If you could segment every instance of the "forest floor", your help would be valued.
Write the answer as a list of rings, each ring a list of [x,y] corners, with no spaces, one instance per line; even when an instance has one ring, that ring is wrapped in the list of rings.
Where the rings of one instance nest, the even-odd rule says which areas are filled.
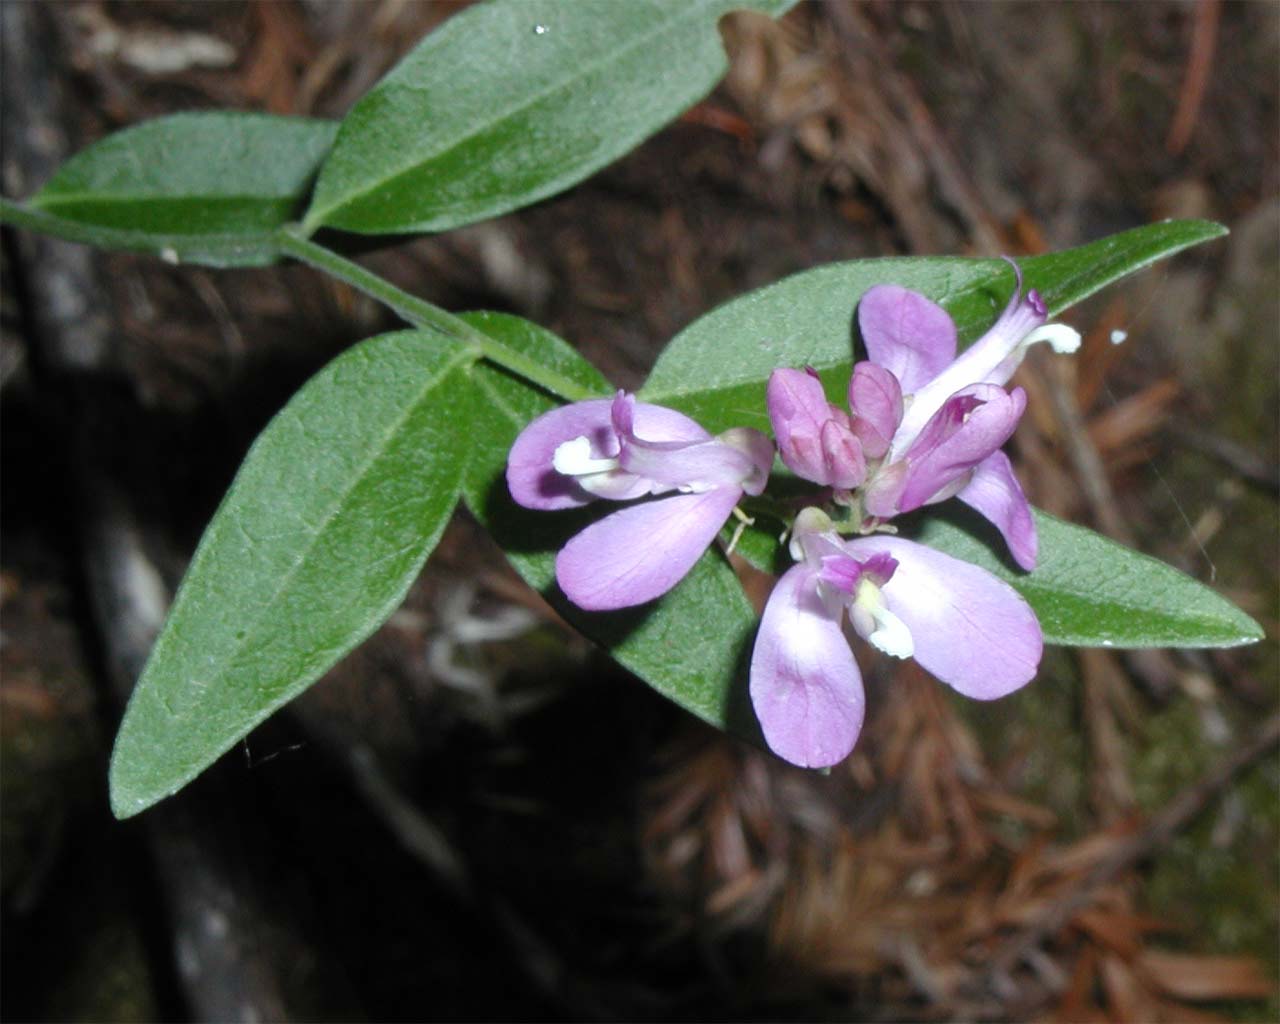
[[[1078,359],[1029,359],[1017,379],[1032,397],[1012,450],[1032,502],[1174,564],[1219,589],[1267,627],[1264,644],[1216,652],[1052,649],[1035,684],[998,704],[970,704],[913,670],[870,664],[868,727],[853,758],[826,776],[793,769],[694,722],[591,649],[515,576],[480,529],[460,512],[403,608],[366,644],[183,794],[122,825],[106,807],[106,763],[119,712],[127,615],[102,603],[102,568],[138,554],[172,587],[253,437],[304,380],[346,347],[396,323],[368,300],[299,266],[221,272],[5,234],[0,384],[3,457],[0,684],[4,1019],[714,1019],[1188,1021],[1280,1019],[1280,763],[1275,748],[1280,682],[1277,576],[1280,554],[1280,4],[806,3],[779,21],[737,14],[724,22],[731,71],[712,96],[625,158],[567,193],[488,223],[367,252],[369,266],[448,309],[508,309],[554,329],[621,386],[637,387],[666,339],[719,302],[825,261],[903,254],[1017,255],[1067,247],[1168,216],[1216,218],[1232,233],[1113,287],[1068,314],[1087,339]],[[218,107],[338,117],[456,3],[101,3],[21,6],[3,25],[44,54],[45,81],[4,82],[4,117],[58,155],[152,115]],[[32,282],[66,264],[86,276],[111,342],[86,375],[50,372]],[[22,199],[41,183],[7,151],[3,192]],[[477,622],[495,639],[465,640]]]

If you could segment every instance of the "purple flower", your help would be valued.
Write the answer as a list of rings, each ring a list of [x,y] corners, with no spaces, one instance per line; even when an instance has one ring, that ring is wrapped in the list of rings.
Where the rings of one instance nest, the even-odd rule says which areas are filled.
[[[964,493],[978,467],[995,456],[1008,466],[1008,459],[998,450],[1012,434],[1025,408],[1026,396],[1021,387],[1009,392],[994,384],[971,384],[948,398],[901,454],[887,458],[867,484],[864,499],[865,511],[883,520]],[[1023,505],[1027,504],[1019,487],[1017,494]],[[1034,568],[1034,550],[1030,551],[1031,564],[1026,568]],[[1009,479],[1017,487],[1010,469]]]
[[[841,625],[846,612],[854,631],[882,651],[900,658],[914,657],[922,667],[966,696],[986,700],[1005,696],[1033,679],[1042,653],[1043,636],[1034,612],[1013,589],[983,569],[907,540],[880,534],[849,541],[839,538],[826,514],[810,507],[797,516],[790,548],[798,562],[779,579],[766,605],[753,653],[750,671],[750,695],[769,747],[786,761],[809,768],[836,764],[851,752],[862,726],[865,705],[861,677]]]
[[[853,432],[849,416],[826,400],[822,385],[815,372],[778,369],[771,374],[767,388],[767,403],[780,455],[784,463],[799,476],[820,484],[849,490],[861,485],[866,476],[866,463],[861,444]]]
[[[1010,437],[1025,407],[1025,394],[1019,387],[1008,393],[1003,388],[1032,344],[1046,340],[1057,352],[1074,352],[1080,345],[1080,335],[1067,325],[1046,323],[1047,307],[1034,288],[1022,296],[1022,275],[1016,264],[1010,261],[1018,278],[1014,295],[994,325],[962,354],[956,356],[957,328],[944,310],[917,292],[894,285],[877,286],[865,292],[858,309],[859,327],[871,362],[893,374],[907,398],[886,456],[867,482],[863,508],[872,515],[885,518],[957,495],[1000,529],[1016,562],[1028,570],[1036,564],[1037,540],[1030,507],[1000,446]]]
[[[767,406],[783,464],[802,478],[846,492],[863,484],[867,474],[867,459],[883,458],[902,413],[902,395],[894,376],[867,362],[856,367],[849,388],[850,415],[827,401],[816,371],[781,368],[771,373],[766,392]]]
[[[597,499],[621,501],[674,492],[671,496],[630,506],[593,523],[570,540],[556,557],[556,575],[562,591],[577,605],[588,610],[610,610],[641,604],[662,595],[681,580],[713,540],[743,494],[759,495],[764,488],[773,459],[773,444],[759,431],[739,427],[714,437],[687,416],[659,406],[641,403],[620,391],[614,399],[586,400],[555,409],[532,421],[517,438],[508,456],[507,481],[513,500],[527,508],[549,510],[579,507]]]

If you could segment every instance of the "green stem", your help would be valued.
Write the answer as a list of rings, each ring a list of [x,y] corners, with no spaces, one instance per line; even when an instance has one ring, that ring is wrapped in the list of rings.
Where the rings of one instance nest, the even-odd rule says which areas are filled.
[[[491,362],[504,368],[566,401],[576,401],[600,396],[595,392],[560,374],[497,340],[443,309],[408,293],[359,265],[308,239],[298,225],[289,225],[276,232],[274,240],[279,249],[298,260],[342,280],[386,305],[415,326],[432,329],[463,343]],[[0,197],[0,222],[82,243],[154,250],[156,242],[145,232],[81,225]]]
[[[595,392],[560,374],[477,329],[459,317],[403,290],[354,262],[304,237],[294,225],[278,231],[277,240],[280,249],[296,259],[343,281],[387,306],[415,326],[434,329],[471,347],[485,358],[568,402],[601,396]]]

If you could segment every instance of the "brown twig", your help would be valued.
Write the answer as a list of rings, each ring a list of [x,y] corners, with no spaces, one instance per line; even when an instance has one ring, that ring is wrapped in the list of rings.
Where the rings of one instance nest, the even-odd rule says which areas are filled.
[[[1100,888],[1165,845],[1194,819],[1211,799],[1220,794],[1239,772],[1280,744],[1280,717],[1280,713],[1271,716],[1251,739],[1225,758],[1198,781],[1181,792],[1134,834],[1118,842],[1110,853],[1076,883],[1073,890],[1035,916],[1024,928],[1001,945],[987,961],[985,976],[988,987],[997,979],[1005,976],[1046,940],[1064,928],[1078,912],[1087,905]]]
[[[1178,155],[1188,144],[1198,118],[1211,71],[1220,13],[1220,0],[1200,0],[1195,9],[1191,49],[1188,59],[1186,72],[1177,107],[1165,144],[1166,151],[1172,155]]]

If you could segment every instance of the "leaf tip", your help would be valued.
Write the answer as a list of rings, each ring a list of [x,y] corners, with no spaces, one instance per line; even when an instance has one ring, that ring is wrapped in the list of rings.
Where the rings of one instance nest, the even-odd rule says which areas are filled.
[[[109,801],[113,816],[118,820],[122,821],[135,816],[153,805],[157,800],[138,795],[130,780],[121,778],[122,772],[118,770],[118,763],[113,759],[108,779]]]
[[[114,817],[121,821],[134,817],[175,792],[189,779],[167,788],[157,788],[154,777],[138,757],[136,730],[128,709],[116,737],[108,769],[108,792],[110,808]]]
[[[135,816],[148,808],[150,804],[123,796],[113,788],[110,793],[110,806],[113,816],[119,821],[123,821]]]
[[[119,738],[117,738],[116,750],[113,751],[108,772],[108,790],[110,809],[116,819],[122,821],[137,815],[153,804],[156,800],[140,795],[133,774],[119,753]]]
[[[1242,621],[1242,630],[1238,644],[1242,646],[1263,641],[1266,637],[1265,630],[1258,621],[1241,610],[1240,614]]]
[[[1180,223],[1199,230],[1201,242],[1228,236],[1231,230],[1225,225],[1216,221],[1205,219],[1195,219],[1179,221],[1171,218],[1165,222],[1175,224]]]

